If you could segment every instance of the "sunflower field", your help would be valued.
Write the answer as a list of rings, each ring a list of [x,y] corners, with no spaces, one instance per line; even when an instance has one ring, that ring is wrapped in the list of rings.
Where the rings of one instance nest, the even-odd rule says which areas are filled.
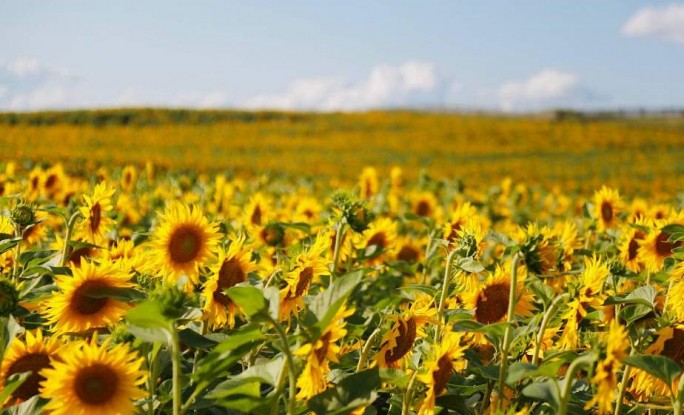
[[[67,164],[6,161],[2,166],[0,210],[0,398],[5,414],[104,415],[127,414],[421,414],[683,414],[684,402],[684,227],[684,195],[670,188],[643,196],[621,193],[613,186],[599,186],[587,192],[532,185],[508,177],[485,187],[431,174],[409,175],[402,167],[358,169],[349,185],[303,176],[261,174],[246,178],[226,174],[161,168],[152,162],[120,166],[104,163],[71,170]]]

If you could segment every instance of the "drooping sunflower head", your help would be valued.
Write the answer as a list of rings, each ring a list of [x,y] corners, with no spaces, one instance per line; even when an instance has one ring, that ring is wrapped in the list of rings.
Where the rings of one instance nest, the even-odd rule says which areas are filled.
[[[180,203],[171,203],[160,216],[160,223],[153,235],[151,243],[153,260],[151,265],[169,282],[174,284],[183,276],[187,276],[186,288],[198,283],[200,267],[206,264],[208,260],[212,257],[220,238],[217,224],[210,224],[198,208],[186,206]]]
[[[227,251],[220,251],[217,263],[211,267],[211,273],[203,289],[204,305],[205,316],[214,328],[220,328],[225,326],[233,327],[236,313],[239,309],[223,291],[238,284],[247,281],[248,274],[256,270],[258,265],[251,261],[252,252],[244,248],[244,235],[233,241]]]
[[[601,233],[607,229],[614,229],[620,220],[618,214],[623,210],[623,204],[617,190],[603,186],[600,190],[595,193],[593,200],[594,204],[592,214],[597,220],[597,228]]]
[[[79,209],[83,217],[83,219],[79,226],[80,235],[84,237],[86,241],[95,244],[99,244],[103,242],[103,237],[111,228],[114,222],[108,215],[113,209],[112,198],[116,189],[108,187],[107,182],[101,182],[95,187],[92,195],[83,195],[84,205]]]
[[[671,214],[667,219],[653,221],[651,231],[640,242],[637,258],[643,263],[648,271],[653,272],[659,272],[663,265],[665,260],[673,255],[673,250],[684,245],[681,241],[670,241],[671,233],[667,229],[666,225],[684,225],[684,211]]]
[[[64,276],[59,276],[55,278],[58,291],[44,303],[42,313],[50,324],[54,324],[56,331],[81,333],[93,329],[110,326],[119,322],[132,305],[108,296],[107,291],[120,288],[129,288],[135,286],[130,280],[132,276],[129,271],[124,271],[110,261],[99,264],[83,260],[81,265],[72,269],[74,277]]]
[[[20,338],[13,339],[3,357],[0,369],[0,391],[6,386],[8,378],[12,375],[30,371],[31,373],[24,383],[7,398],[10,403],[16,403],[27,400],[39,393],[39,384],[46,379],[40,373],[42,369],[51,367],[51,360],[56,358],[62,344],[54,337],[45,339],[40,329],[34,332],[27,331],[23,342]]]
[[[448,222],[444,225],[443,232],[444,238],[451,243],[454,243],[458,237],[458,232],[462,230],[463,227],[468,219],[477,215],[477,209],[468,202],[461,203],[461,204],[451,212]]]
[[[82,342],[60,354],[60,361],[54,360],[51,367],[44,369],[40,373],[46,380],[41,383],[41,395],[50,401],[44,408],[54,415],[93,414],[109,415],[132,414],[136,412],[133,402],[146,396],[146,392],[140,388],[148,375],[140,368],[144,360],[130,350],[125,342],[112,347],[109,346],[109,338],[99,347],[94,338],[89,342]]]
[[[524,257],[524,263],[527,269],[531,272],[538,275],[547,275],[557,271],[560,257],[560,251],[550,229],[547,227],[540,228],[535,222],[519,230],[517,239],[521,244],[521,251]]]

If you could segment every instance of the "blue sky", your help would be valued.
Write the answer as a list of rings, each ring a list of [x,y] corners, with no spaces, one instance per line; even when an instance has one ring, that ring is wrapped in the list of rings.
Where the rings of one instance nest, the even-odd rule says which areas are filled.
[[[616,0],[532,1],[202,1],[0,1],[0,111],[153,105],[206,108],[238,107],[322,110],[357,110],[392,107],[417,107],[531,111],[559,107],[587,109],[684,107],[684,3]]]

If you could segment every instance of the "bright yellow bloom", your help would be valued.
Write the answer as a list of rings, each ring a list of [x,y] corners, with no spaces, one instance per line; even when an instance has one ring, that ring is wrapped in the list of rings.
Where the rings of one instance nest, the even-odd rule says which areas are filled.
[[[79,230],[87,242],[94,244],[101,244],[104,240],[104,235],[110,231],[115,222],[108,215],[113,209],[111,197],[115,194],[115,189],[109,188],[106,182],[100,182],[94,189],[92,195],[84,195],[83,197],[85,206],[79,208],[84,220],[79,225]]]
[[[466,346],[461,346],[462,334],[453,332],[449,330],[445,333],[441,342],[435,346],[431,358],[424,365],[425,370],[416,377],[426,385],[428,389],[419,409],[418,415],[430,415],[434,414],[436,398],[441,395],[446,391],[447,384],[452,375],[457,371],[463,369],[464,363],[463,354]]]
[[[151,255],[151,271],[160,273],[169,283],[174,284],[183,276],[188,277],[185,285],[186,291],[199,282],[200,267],[206,264],[213,255],[220,238],[217,224],[210,224],[197,206],[190,208],[179,203],[172,203],[166,209],[164,213],[160,215],[160,223],[154,233],[151,243],[152,250]]]
[[[133,415],[136,411],[133,401],[143,398],[148,394],[140,387],[146,380],[147,375],[141,368],[144,359],[129,350],[126,342],[109,348],[109,338],[99,347],[94,338],[89,342],[82,342],[76,347],[69,348],[59,356],[60,360],[53,360],[51,368],[44,369],[40,373],[46,380],[41,383],[41,396],[51,401],[43,408],[53,415]]]
[[[50,324],[54,324],[57,332],[73,332],[80,333],[91,329],[106,327],[118,323],[126,312],[130,309],[131,305],[108,296],[105,290],[134,287],[130,280],[132,276],[129,271],[124,271],[114,264],[106,261],[99,265],[85,260],[80,265],[73,268],[73,277],[67,276],[56,276],[55,281],[59,291],[51,296],[43,306],[43,314]]]
[[[618,215],[624,207],[618,191],[604,186],[595,193],[593,200],[594,204],[592,214],[597,220],[597,228],[600,233],[608,229],[612,229],[616,227],[619,222]]]

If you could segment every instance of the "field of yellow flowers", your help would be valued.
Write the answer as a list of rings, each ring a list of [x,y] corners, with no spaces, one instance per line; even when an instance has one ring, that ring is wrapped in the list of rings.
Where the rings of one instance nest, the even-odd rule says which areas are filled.
[[[386,174],[373,167],[360,168],[352,185],[333,190],[329,182],[303,177],[261,175],[250,179],[193,171],[162,171],[153,164],[69,170],[63,164],[37,165],[9,161],[3,165],[0,228],[0,401],[8,414],[289,414],[609,414],[682,412],[684,401],[684,206],[675,189],[647,200],[603,186],[585,193],[528,186],[509,177],[492,186],[464,186],[462,182],[425,174],[413,181],[396,165]]]
[[[304,176],[337,180],[351,186],[365,166],[376,166],[381,174],[388,175],[390,165],[402,165],[406,177],[415,181],[423,171],[440,178],[460,179],[468,186],[493,186],[508,177],[517,182],[591,193],[605,184],[629,193],[672,193],[673,188],[680,189],[684,176],[684,117],[602,118],[547,116],[514,117],[510,116],[411,112],[407,111],[325,114],[266,112],[161,110],[132,109],[18,114],[0,114],[0,153],[3,160],[30,160],[40,163],[64,163],[86,175],[101,165],[144,165],[149,161],[159,168],[184,169],[209,173],[228,171],[240,177],[249,177],[256,174],[287,175],[294,180]]]

